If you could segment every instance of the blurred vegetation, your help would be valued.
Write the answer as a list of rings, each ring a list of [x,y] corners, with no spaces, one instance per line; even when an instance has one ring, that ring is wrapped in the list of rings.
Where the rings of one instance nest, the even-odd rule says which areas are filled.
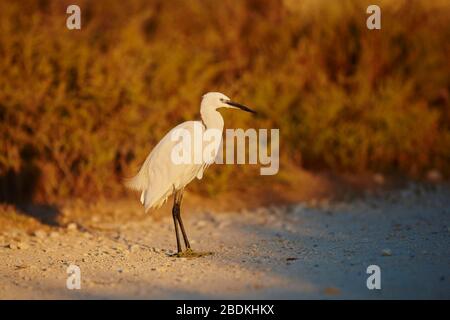
[[[0,1],[0,194],[2,199],[25,198],[51,202],[57,197],[102,195],[113,196],[124,193],[120,178],[132,175],[158,140],[176,123],[198,117],[200,96],[207,91],[220,91],[259,110],[260,118],[224,111],[229,127],[280,128],[283,161],[311,169],[328,169],[343,172],[396,172],[418,178],[431,168],[439,169],[447,178],[450,174],[450,114],[449,101],[450,79],[450,7],[448,1],[375,1],[382,9],[382,30],[369,31],[366,27],[366,7],[374,1],[223,0],[185,1],[176,0],[80,1]],[[236,171],[230,166],[217,166],[209,170],[207,192],[218,192]],[[75,3],[82,8],[82,29],[70,31],[65,27],[67,5]]]

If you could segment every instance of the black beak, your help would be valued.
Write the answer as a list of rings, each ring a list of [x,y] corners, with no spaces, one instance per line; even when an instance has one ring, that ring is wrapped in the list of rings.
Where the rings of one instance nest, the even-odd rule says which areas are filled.
[[[251,109],[246,106],[230,100],[225,102],[225,103],[234,107],[236,107],[244,111],[249,112],[255,114],[257,114],[257,112]]]

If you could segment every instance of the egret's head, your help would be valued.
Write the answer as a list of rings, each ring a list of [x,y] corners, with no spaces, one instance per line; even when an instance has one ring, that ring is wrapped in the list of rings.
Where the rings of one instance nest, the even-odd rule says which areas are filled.
[[[238,103],[231,100],[230,98],[223,94],[218,92],[210,92],[203,95],[201,104],[201,108],[211,108],[215,110],[219,108],[229,108],[238,109],[256,114],[256,111],[252,110],[244,105]]]

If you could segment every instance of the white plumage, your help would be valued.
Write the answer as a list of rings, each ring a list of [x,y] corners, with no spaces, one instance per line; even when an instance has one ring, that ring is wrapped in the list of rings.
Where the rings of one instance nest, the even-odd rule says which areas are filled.
[[[201,180],[203,173],[204,165],[192,163],[188,164],[173,164],[171,157],[171,153],[178,141],[172,141],[171,138],[172,131],[179,129],[185,129],[193,135],[194,126],[200,126],[204,128],[203,124],[199,121],[187,121],[174,128],[165,135],[148,156],[136,176],[127,181],[127,186],[135,190],[141,191],[140,201],[144,206],[146,211],[151,208],[157,208],[164,204],[169,196],[175,191],[183,188],[197,176]]]
[[[204,95],[201,102],[200,111],[202,121],[189,121],[182,123],[168,132],[150,153],[143,164],[136,176],[126,181],[126,185],[130,188],[141,192],[140,202],[144,205],[146,211],[151,208],[157,208],[166,202],[167,198],[177,191],[182,189],[196,177],[201,179],[205,170],[210,163],[204,161],[200,163],[177,164],[173,163],[171,156],[172,150],[178,142],[172,140],[171,136],[174,130],[184,129],[188,131],[192,137],[203,138],[194,134],[194,128],[198,127],[203,134],[206,129],[215,129],[223,131],[224,122],[222,116],[217,110],[219,108],[238,108],[250,112],[254,112],[246,107],[232,101],[222,93],[212,92]],[[194,143],[192,138],[192,152],[195,152]],[[218,148],[212,156],[213,160],[217,154]]]

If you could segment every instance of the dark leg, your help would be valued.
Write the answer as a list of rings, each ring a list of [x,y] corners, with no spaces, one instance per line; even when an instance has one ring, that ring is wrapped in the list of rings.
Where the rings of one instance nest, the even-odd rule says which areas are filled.
[[[179,211],[179,206],[176,201],[176,193],[174,197],[174,202],[172,210],[172,212],[174,224],[176,236],[177,246],[177,252],[180,253],[182,252],[181,248],[181,244],[180,242],[178,229],[177,218]]]
[[[182,233],[185,245],[187,249],[190,249],[190,246],[188,238],[182,221],[181,216],[181,203],[183,195],[183,190],[181,190],[177,193],[179,197],[177,201],[178,205],[178,212],[177,217]]]
[[[207,256],[212,254],[212,252],[203,252],[198,253],[191,250],[188,239],[181,217],[180,206],[181,208],[181,202],[183,194],[183,190],[177,190],[174,195],[174,201],[173,210],[172,210],[175,228],[177,239],[177,247],[178,253],[173,256],[181,257],[185,257],[190,258]],[[180,242],[178,231],[178,225],[179,223],[182,233],[184,242],[186,247],[186,251],[182,252]]]

